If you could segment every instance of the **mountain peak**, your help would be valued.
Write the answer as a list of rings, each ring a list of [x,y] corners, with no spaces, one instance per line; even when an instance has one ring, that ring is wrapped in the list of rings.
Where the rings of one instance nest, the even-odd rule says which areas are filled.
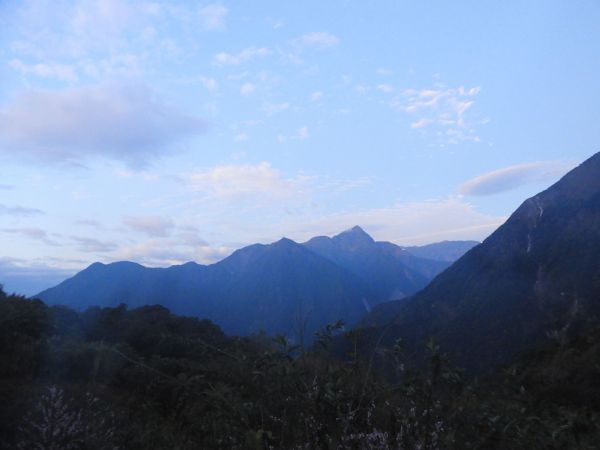
[[[375,243],[374,239],[359,226],[357,225],[333,237],[333,240],[345,245],[349,245],[353,247],[359,246],[370,245]]]

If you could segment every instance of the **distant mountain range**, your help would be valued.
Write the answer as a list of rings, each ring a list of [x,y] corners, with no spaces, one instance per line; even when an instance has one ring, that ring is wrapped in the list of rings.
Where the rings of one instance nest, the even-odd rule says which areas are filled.
[[[507,362],[517,353],[545,341],[549,335],[559,336],[574,332],[591,320],[597,322],[600,317],[600,152],[576,168],[547,190],[525,201],[502,226],[480,245],[473,248],[431,282],[426,288],[405,301],[380,304],[364,321],[372,340],[391,346],[397,338],[403,338],[406,357],[416,361],[422,356],[425,342],[432,336],[457,364],[475,371],[482,371]]]
[[[269,334],[281,334],[309,342],[314,332],[323,325],[342,319],[348,323],[355,323],[373,306],[392,299],[400,299],[423,288],[459,254],[478,243],[473,241],[447,242],[427,246],[429,253],[436,259],[428,259],[415,255],[422,247],[403,248],[388,242],[376,242],[358,226],[333,237],[316,237],[301,245],[286,238],[269,245],[256,244],[238,250],[220,262],[205,266],[192,262],[167,268],[148,268],[132,262],[120,262],[109,264],[96,263],[54,287],[43,291],[35,296],[50,304],[63,304],[80,309],[92,306],[115,306],[121,303],[134,307],[149,304],[161,304],[176,313],[211,319],[228,333],[246,335],[263,330]]]

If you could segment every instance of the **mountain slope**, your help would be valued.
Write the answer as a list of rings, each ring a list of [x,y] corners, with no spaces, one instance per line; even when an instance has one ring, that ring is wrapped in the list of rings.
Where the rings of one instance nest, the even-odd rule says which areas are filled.
[[[428,337],[433,336],[443,349],[449,351],[455,363],[479,372],[506,362],[514,355],[546,339],[546,334],[573,331],[587,320],[596,320],[600,315],[600,154],[596,154],[547,190],[525,201],[502,226],[480,245],[472,249],[434,280],[422,291],[403,304],[392,302],[379,306],[364,322],[379,326],[370,332],[376,334],[386,330],[384,341],[390,344],[399,336],[405,340],[408,357],[416,358]],[[392,323],[384,325],[393,315],[397,315]]]
[[[298,337],[301,333],[309,337],[322,325],[342,319],[350,323],[356,322],[366,312],[363,300],[369,294],[365,286],[350,273],[291,240],[284,239],[271,245],[253,245],[237,251],[221,262],[208,266],[203,266],[192,263],[161,269],[146,268],[134,263],[122,262],[105,265],[96,263],[55,287],[42,292],[36,296],[51,304],[59,303],[82,309],[92,305],[113,306],[124,303],[131,307],[149,304],[162,304],[176,313],[197,316],[213,320],[229,333],[245,335],[263,330],[270,334],[281,334]]]
[[[417,257],[397,245],[387,242],[376,242],[366,232],[357,226],[331,238],[323,236],[313,238],[302,245],[353,273],[368,285],[373,294],[374,303],[402,298],[412,294],[425,287],[432,278],[448,266],[449,262],[429,260]]]
[[[445,241],[421,246],[402,247],[407,252],[415,256],[431,260],[444,261],[451,263],[457,260],[469,250],[480,243],[476,241]]]

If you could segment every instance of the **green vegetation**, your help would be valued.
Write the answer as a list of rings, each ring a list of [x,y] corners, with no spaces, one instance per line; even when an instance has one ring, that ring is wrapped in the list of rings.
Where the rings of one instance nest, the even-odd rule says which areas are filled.
[[[115,308],[92,308],[82,313],[0,293],[0,447],[30,449],[464,449],[592,449],[600,442],[600,329],[590,330],[571,342],[561,338],[547,348],[531,354],[487,380],[468,379],[450,365],[433,341],[423,351],[429,354],[429,368],[418,373],[403,366],[402,342],[376,357],[387,358],[397,381],[384,380],[375,368],[372,355],[359,354],[361,334],[358,330],[347,335],[352,350],[344,362],[330,358],[329,345],[342,324],[330,325],[317,334],[314,350],[305,353],[282,338],[270,339],[261,335],[248,338],[229,338],[209,321],[175,316],[160,305],[130,310],[123,306]]]

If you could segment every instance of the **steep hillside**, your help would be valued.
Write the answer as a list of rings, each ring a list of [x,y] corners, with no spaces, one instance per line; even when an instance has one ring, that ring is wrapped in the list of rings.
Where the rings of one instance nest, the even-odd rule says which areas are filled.
[[[422,291],[403,304],[392,302],[380,305],[364,322],[376,326],[371,332],[374,337],[385,329],[383,341],[390,344],[397,338],[403,338],[409,355],[417,359],[418,349],[431,335],[446,350],[450,352],[455,362],[472,370],[483,370],[507,362],[514,354],[544,341],[548,333],[569,333],[588,321],[596,321],[600,313],[600,154],[596,154],[547,190],[525,201],[500,228],[480,245],[473,248]],[[388,324],[390,316],[396,318]]]

